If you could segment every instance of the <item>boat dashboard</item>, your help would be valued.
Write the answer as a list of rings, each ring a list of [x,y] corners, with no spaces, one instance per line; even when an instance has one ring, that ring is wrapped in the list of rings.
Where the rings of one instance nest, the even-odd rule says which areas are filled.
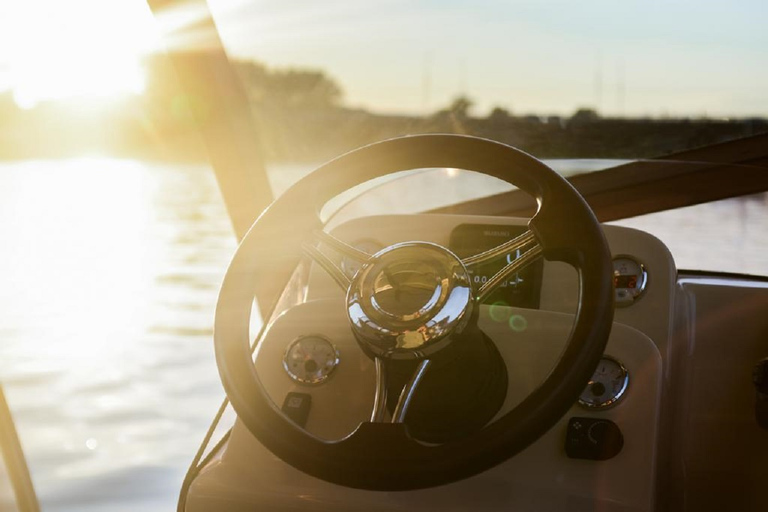
[[[663,243],[649,234],[630,228],[603,226],[613,260],[615,297],[614,320],[604,355],[578,399],[550,430],[521,452],[490,470],[458,482],[423,490],[386,492],[345,488],[305,474],[272,455],[238,420],[226,445],[209,461],[190,488],[187,511],[220,510],[224,502],[229,510],[275,509],[284,510],[450,510],[653,510],[659,493],[658,484],[670,423],[665,421],[674,401],[662,391],[671,385],[672,342],[678,280],[674,260]],[[425,443],[443,443],[481,428],[512,409],[539,386],[563,352],[579,302],[579,277],[573,266],[543,259],[508,277],[479,307],[478,323],[487,352],[457,358],[437,369],[417,387],[405,421],[417,439]],[[377,370],[373,359],[361,349],[349,327],[342,291],[324,269],[307,259],[296,271],[288,299],[280,314],[271,320],[255,353],[255,366],[263,386],[275,406],[308,433],[325,441],[342,439],[371,417],[377,394]],[[526,219],[455,215],[422,214],[367,216],[337,225],[330,234],[364,252],[373,253],[396,243],[415,240],[439,244],[461,256],[477,253],[516,237],[526,229]],[[502,266],[521,255],[513,250],[500,261],[474,267],[470,277],[473,287],[480,287]],[[351,277],[360,270],[357,263],[329,250],[339,268]],[[388,422],[397,412],[393,391],[382,413]],[[483,357],[495,360],[496,365],[475,363]],[[389,378],[400,388],[405,381]]]

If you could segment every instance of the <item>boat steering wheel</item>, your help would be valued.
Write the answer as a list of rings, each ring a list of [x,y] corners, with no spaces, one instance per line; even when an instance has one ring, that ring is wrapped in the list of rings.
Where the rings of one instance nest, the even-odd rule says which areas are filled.
[[[587,203],[569,183],[539,160],[510,146],[480,138],[454,135],[422,135],[392,139],[355,150],[327,163],[289,189],[258,217],[240,244],[224,278],[216,311],[214,337],[217,362],[224,388],[241,421],[262,444],[282,460],[308,474],[339,485],[378,491],[418,490],[467,478],[493,467],[520,452],[551,428],[572,406],[601,358],[612,326],[613,300],[611,257],[601,227]],[[578,306],[569,340],[554,368],[540,386],[509,412],[472,434],[441,444],[424,444],[411,436],[405,423],[363,422],[346,438],[335,441],[320,440],[286,418],[266,394],[253,363],[249,335],[249,319],[256,290],[278,297],[301,259],[303,250],[317,256],[307,242],[314,237],[341,250],[355,250],[323,231],[318,212],[327,201],[346,190],[371,179],[404,170],[445,167],[465,169],[492,176],[519,187],[537,199],[538,211],[529,221],[527,233],[512,242],[530,248],[501,272],[513,273],[528,260],[542,255],[546,260],[566,262],[578,270],[580,288]],[[450,347],[453,340],[475,321],[479,302],[504,278],[493,279],[476,293],[470,286],[466,267],[474,261],[509,253],[507,244],[463,261],[443,246],[422,242],[395,244],[371,256],[358,253],[363,265],[347,287],[347,315],[358,344],[371,358],[425,361]],[[396,286],[390,271],[410,265],[426,270],[419,286],[431,287],[426,299],[409,305],[384,303],[377,291]],[[341,284],[339,270],[325,265]],[[372,285],[389,279],[388,286]]]

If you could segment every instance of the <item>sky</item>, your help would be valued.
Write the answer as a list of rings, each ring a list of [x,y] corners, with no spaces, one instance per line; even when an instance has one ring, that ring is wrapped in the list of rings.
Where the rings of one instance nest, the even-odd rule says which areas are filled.
[[[40,100],[67,98],[74,96],[85,96],[99,98],[113,94],[141,93],[144,85],[141,57],[159,47],[156,40],[147,38],[152,21],[146,4],[122,0],[113,3],[89,0],[44,1],[38,0],[2,0],[0,4],[0,92],[10,89],[20,107],[31,107]],[[102,24],[93,21],[104,20]]]
[[[210,6],[230,56],[256,59],[276,67],[307,67],[323,70],[341,84],[346,104],[387,113],[423,114],[445,107],[453,98],[464,94],[476,102],[474,114],[485,115],[496,105],[517,114],[567,115],[582,107],[596,108],[605,115],[649,116],[768,117],[768,44],[768,2],[756,0],[729,1],[651,0],[524,1],[392,0],[373,2],[357,0],[210,0]],[[123,63],[162,47],[147,7],[139,0],[49,2],[31,0],[3,5],[0,17],[0,86],[15,88],[17,95],[29,100],[31,85],[19,81],[17,69],[36,59],[52,69],[45,73],[49,83],[61,82],[61,87],[83,75],[104,91],[110,87],[105,75],[123,77],[120,81],[137,93],[141,88],[140,78]],[[171,12],[160,21],[164,30],[190,17]],[[68,64],[64,55],[76,52],[79,60]]]

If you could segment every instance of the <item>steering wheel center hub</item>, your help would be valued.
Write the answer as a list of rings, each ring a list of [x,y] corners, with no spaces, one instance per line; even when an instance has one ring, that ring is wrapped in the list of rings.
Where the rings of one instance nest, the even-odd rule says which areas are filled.
[[[371,295],[371,303],[380,313],[393,319],[401,321],[409,321],[422,317],[430,312],[439,301],[443,299],[447,290],[445,280],[440,269],[433,266],[434,262],[424,261],[411,261],[403,259],[386,264],[376,269],[376,273],[373,277],[373,289]]]
[[[471,283],[467,269],[457,256],[442,246],[424,242],[407,242],[390,246],[371,257],[356,275],[347,293],[347,312],[355,336],[365,350],[376,356],[394,359],[418,359],[425,358],[448,345],[453,335],[463,331],[473,310]]]

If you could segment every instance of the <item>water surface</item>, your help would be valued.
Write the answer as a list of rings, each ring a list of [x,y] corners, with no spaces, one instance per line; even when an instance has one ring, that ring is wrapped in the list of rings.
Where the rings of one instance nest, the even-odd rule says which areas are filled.
[[[5,386],[44,510],[173,510],[182,476],[223,394],[216,371],[211,342],[213,314],[218,288],[235,243],[213,175],[205,166],[168,166],[113,159],[76,159],[2,164],[0,170],[0,379]]]

